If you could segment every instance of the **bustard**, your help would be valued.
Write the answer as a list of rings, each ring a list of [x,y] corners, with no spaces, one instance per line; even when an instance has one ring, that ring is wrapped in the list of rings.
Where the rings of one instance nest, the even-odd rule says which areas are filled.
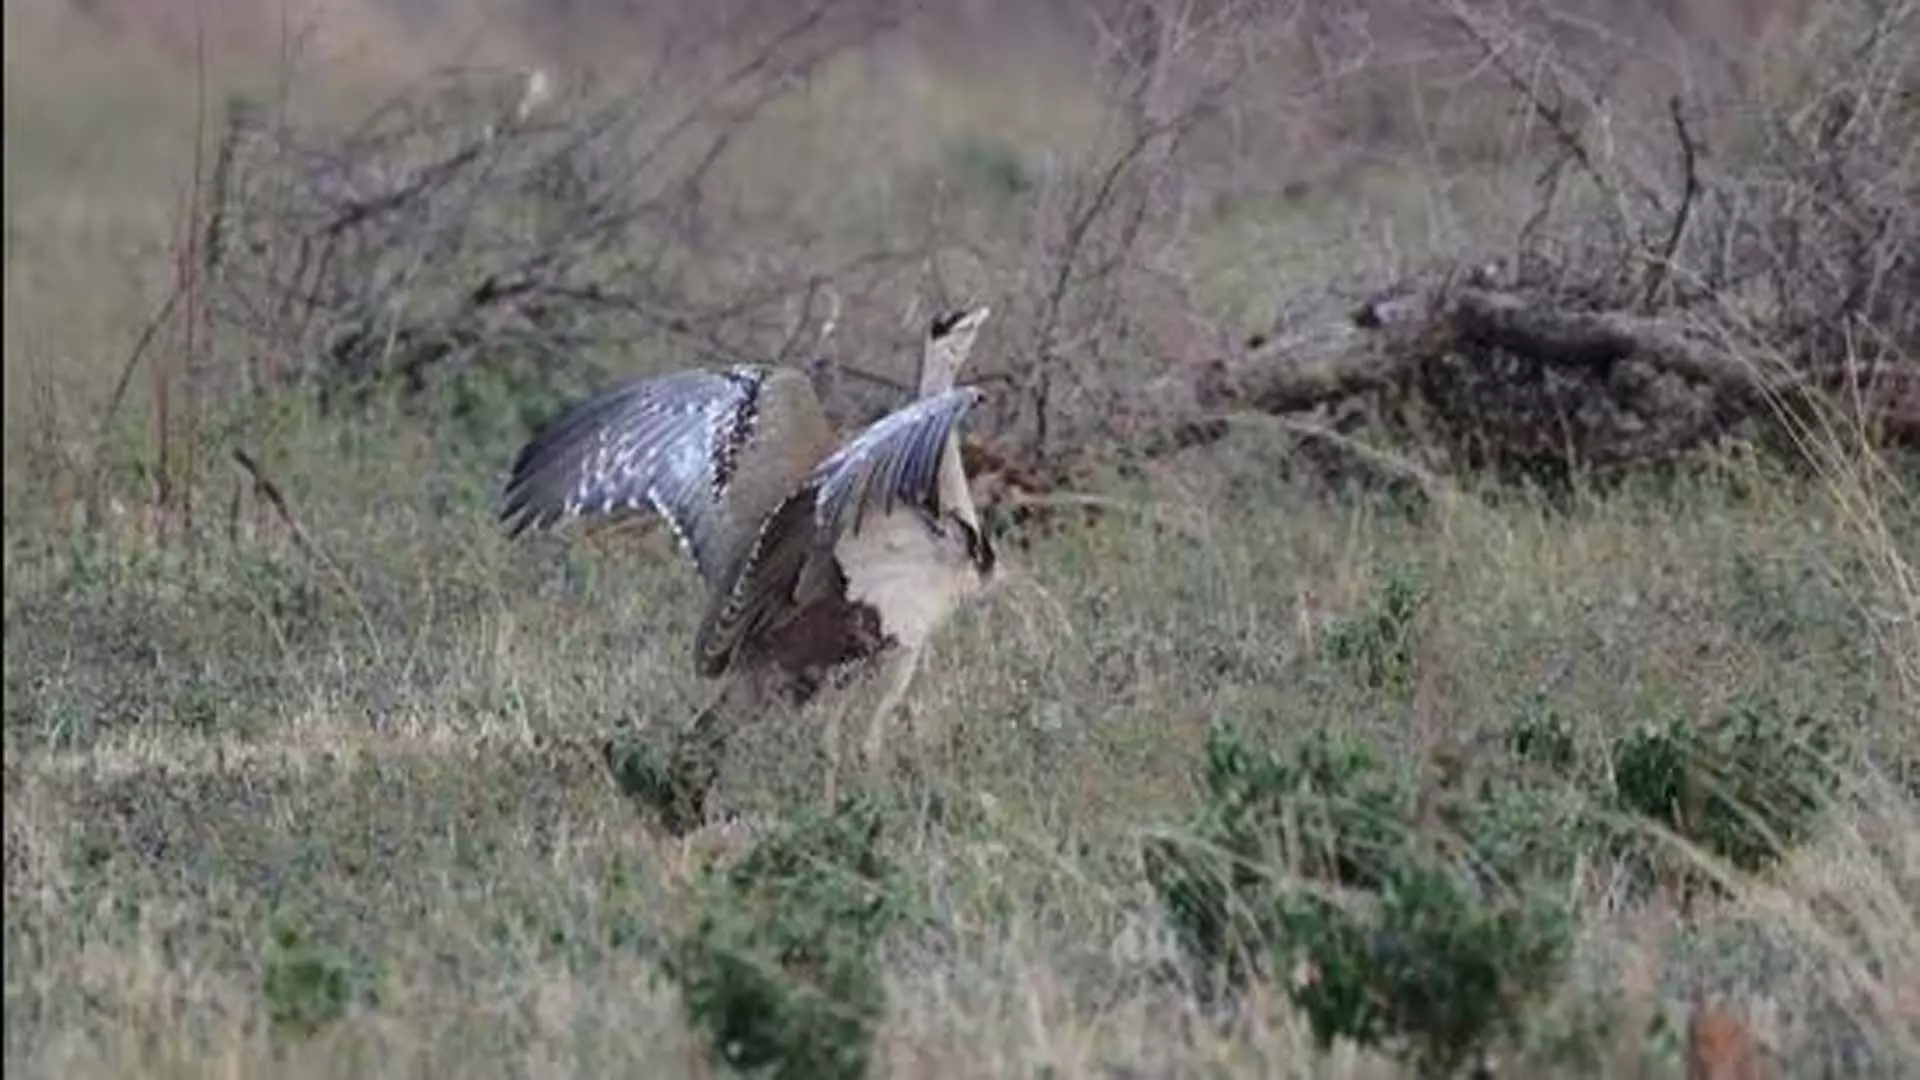
[[[870,718],[862,754],[870,764],[879,756],[890,715],[901,705],[928,640],[960,605],[987,586],[996,574],[996,552],[981,528],[961,462],[955,429],[983,392],[953,383],[990,309],[982,306],[933,318],[924,339],[918,377],[919,398],[837,443],[809,377],[797,369],[742,364],[722,371],[689,371],[629,382],[581,403],[536,434],[515,459],[501,515],[514,536],[577,519],[658,515],[668,525],[708,586],[709,600],[693,644],[699,673],[727,680],[718,701],[698,718],[675,754],[676,785],[697,816],[732,728],[778,702],[798,709],[829,684],[841,686],[863,675],[879,679],[880,699]],[[839,709],[831,709],[825,736],[833,777],[840,759]]]

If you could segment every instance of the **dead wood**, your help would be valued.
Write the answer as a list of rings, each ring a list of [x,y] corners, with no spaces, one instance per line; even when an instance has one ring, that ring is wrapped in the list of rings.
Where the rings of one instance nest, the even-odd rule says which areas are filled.
[[[1768,429],[1816,398],[1849,405],[1887,441],[1920,446],[1920,367],[1883,362],[1864,372],[1761,364],[1765,343],[1746,343],[1684,310],[1658,315],[1575,308],[1553,297],[1486,285],[1484,275],[1468,275],[1462,285],[1442,277],[1432,286],[1406,286],[1357,306],[1333,304],[1240,352],[1166,376],[1141,387],[1125,411],[1123,456],[1151,461],[1217,441],[1248,421],[1294,417],[1295,433],[1331,435],[1330,445],[1367,450],[1347,457],[1386,478],[1405,479],[1403,468],[1375,470],[1380,454],[1325,423],[1298,418],[1365,402],[1377,416],[1423,416],[1425,431],[1400,433],[1445,443],[1440,465],[1462,467],[1543,463],[1613,468],[1660,460],[1708,443],[1727,431]],[[1062,481],[1027,467],[1031,483],[1047,489]],[[1421,469],[1421,488],[1433,488],[1434,478]]]

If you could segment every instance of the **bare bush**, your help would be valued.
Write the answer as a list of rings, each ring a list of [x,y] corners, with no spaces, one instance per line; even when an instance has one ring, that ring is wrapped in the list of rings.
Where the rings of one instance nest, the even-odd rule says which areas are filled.
[[[1294,24],[1298,12],[1243,3],[1192,5],[1159,0],[1130,0],[1086,9],[1102,54],[1098,69],[1104,99],[1114,104],[1100,138],[1042,191],[1023,238],[1029,256],[1019,262],[1025,331],[1021,348],[1019,441],[1032,465],[1056,468],[1063,448],[1113,441],[1123,434],[1114,424],[1129,389],[1163,364],[1204,357],[1221,347],[1166,253],[1181,244],[1190,207],[1188,138],[1217,117],[1241,81]]]
[[[659,63],[636,82],[608,88],[574,85],[539,68],[517,76],[450,70],[397,94],[351,127],[298,122],[284,108],[234,102],[207,247],[219,319],[232,330],[257,388],[311,381],[328,392],[398,381],[416,392],[440,371],[551,372],[598,352],[649,340],[677,339],[724,358],[786,358],[811,344],[800,336],[818,321],[793,319],[790,302],[903,253],[868,250],[840,265],[808,264],[791,220],[739,229],[740,208],[715,191],[714,172],[737,138],[775,103],[802,90],[811,72],[877,26],[830,0],[793,12],[752,44],[672,41]]]
[[[1871,441],[1920,444],[1920,97],[1917,6],[1902,2],[1868,13],[1822,15],[1711,104],[1674,93],[1655,114],[1611,103],[1526,22],[1457,6],[1453,22],[1546,136],[1535,206],[1510,243],[1481,245],[1361,296],[1335,288],[1311,297],[1277,331],[1182,376],[1184,410],[1166,419],[1151,449],[1175,449],[1220,436],[1233,412],[1307,413],[1379,420],[1420,447],[1434,469],[1483,468],[1533,475],[1644,465],[1728,436],[1798,443],[1812,417],[1836,418]]]
[[[1083,481],[1093,463],[1156,457],[1217,438],[1250,411],[1339,437],[1370,423],[1412,446],[1427,471],[1492,468],[1507,476],[1637,466],[1722,439],[1793,432],[1810,410],[1834,410],[1876,438],[1920,442],[1920,175],[1915,4],[1822,16],[1720,82],[1662,96],[1619,74],[1627,42],[1559,9],[1450,6],[1421,13],[1416,60],[1382,52],[1383,16],[1371,7],[1116,0],[1081,7],[1100,91],[1095,128],[1062,137],[1042,163],[989,143],[972,165],[1015,196],[982,217],[938,177],[905,176],[924,221],[885,216],[829,240],[798,209],[764,205],[722,179],[724,163],[831,59],[886,27],[855,3],[821,0],[745,47],[705,28],[638,86],[579,88],[542,72],[505,80],[454,72],[397,97],[353,127],[300,126],[275,107],[237,106],[216,163],[205,257],[216,314],[237,336],[255,387],[317,380],[326,391],[396,382],[418,392],[438,373],[482,370],[507,377],[518,392],[648,342],[710,360],[810,361],[840,420],[853,424],[892,406],[902,310],[949,302],[955,262],[996,268],[961,290],[1006,310],[996,395],[968,461],[1027,491]],[[1458,70],[1456,93],[1508,129],[1500,168],[1536,168],[1536,206],[1510,237],[1491,237],[1390,283],[1329,284],[1283,297],[1285,324],[1240,346],[1190,289],[1224,147],[1247,138],[1249,101],[1342,93],[1403,62],[1431,75]],[[1292,83],[1263,69],[1303,36],[1319,59]],[[851,323],[826,356],[824,332]]]
[[[884,218],[884,237],[822,237],[799,209],[770,208],[723,179],[724,164],[836,57],[888,27],[855,3],[822,0],[746,48],[711,28],[638,86],[573,86],[549,73],[446,72],[396,95],[350,126],[299,121],[277,103],[234,102],[216,166],[206,254],[215,313],[239,359],[211,372],[262,389],[316,383],[330,402],[344,389],[396,385],[416,394],[441,375],[481,372],[509,378],[518,393],[617,351],[622,368],[650,341],[703,361],[811,362],[831,411],[850,424],[890,408],[900,380],[889,368],[905,355],[872,320],[899,322],[900,309],[953,301],[946,268],[968,259],[997,269],[965,299],[987,290],[1007,314],[1006,364],[982,377],[1003,390],[970,459],[996,461],[1017,486],[1043,486],[1082,462],[1081,450],[1125,442],[1119,402],[1168,355],[1198,362],[1225,344],[1194,302],[1175,258],[1194,204],[1187,139],[1220,117],[1235,88],[1294,24],[1297,12],[1240,1],[1205,6],[1138,0],[1085,7],[1103,103],[1094,131],[1070,133],[1044,168],[1014,158],[1005,166],[1020,197],[984,220],[966,214],[939,178],[906,178],[927,215],[921,223]],[[863,303],[905,274],[926,274],[928,289]],[[820,339],[848,323],[859,338],[844,333],[827,356]]]

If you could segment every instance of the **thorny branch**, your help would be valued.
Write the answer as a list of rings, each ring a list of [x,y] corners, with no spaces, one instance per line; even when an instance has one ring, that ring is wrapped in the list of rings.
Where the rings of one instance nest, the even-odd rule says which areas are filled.
[[[1116,149],[1067,181],[1069,194],[1057,219],[1044,225],[1046,261],[1037,271],[1039,300],[1032,327],[1024,382],[1031,421],[1026,450],[1036,463],[1053,457],[1061,409],[1054,393],[1062,372],[1081,378],[1075,358],[1097,351],[1105,323],[1127,321],[1130,314],[1114,294],[1118,279],[1134,268],[1139,240],[1152,222],[1176,217],[1175,208],[1156,204],[1153,195],[1162,175],[1180,167],[1175,158],[1185,137],[1214,110],[1258,61],[1260,41],[1280,28],[1260,22],[1257,8],[1230,3],[1202,18],[1190,5],[1163,0],[1125,0],[1116,30],[1090,4],[1087,17],[1111,46],[1110,74],[1120,93],[1127,135]],[[1198,67],[1195,85],[1181,93],[1172,89],[1175,71]],[[1109,420],[1096,408],[1097,423],[1110,429]]]
[[[1457,3],[1446,12],[1549,136],[1539,205],[1492,267],[1476,251],[1412,274],[1353,316],[1351,291],[1289,298],[1300,314],[1262,346],[1234,350],[1201,335],[1207,357],[1160,358],[1136,291],[1156,281],[1147,242],[1177,243],[1185,218],[1169,194],[1190,140],[1259,57],[1251,6],[1227,5],[1204,20],[1175,0],[1120,0],[1139,20],[1112,69],[1118,135],[1040,180],[1017,242],[1033,252],[1006,325],[1019,340],[1005,368],[978,376],[1016,388],[1017,414],[969,441],[968,464],[1034,508],[1092,459],[1148,462],[1216,442],[1257,413],[1316,447],[1425,490],[1447,469],[1547,470],[1643,463],[1767,423],[1781,402],[1846,397],[1878,433],[1920,444],[1920,210],[1920,198],[1888,147],[1918,127],[1910,95],[1849,93],[1782,110],[1776,139],[1757,157],[1708,156],[1689,103],[1674,96],[1659,127],[1614,126],[1660,143],[1599,155],[1548,58],[1540,86],[1514,65],[1516,42]],[[805,361],[818,379],[899,395],[898,379],[822,352],[826,331],[811,330],[818,295],[832,297],[830,325],[852,283],[925,267],[944,293],[939,256],[965,253],[990,266],[1019,258],[990,237],[961,235],[819,259],[801,222],[772,239],[763,219],[739,229],[712,182],[754,119],[848,37],[820,0],[687,101],[663,107],[631,95],[541,112],[478,107],[475,81],[458,78],[382,110],[345,136],[256,122],[234,149],[217,231],[205,243],[218,311],[265,355],[306,359],[290,373],[341,385],[528,358],[556,358],[649,332],[693,343],[707,359]],[[1622,163],[1670,151],[1681,166],[1675,178],[1639,178]],[[1599,209],[1556,196],[1566,175],[1583,176],[1605,197]],[[1862,68],[1901,68],[1871,57]]]
[[[725,358],[763,357],[773,313],[799,292],[922,256],[917,249],[872,250],[822,267],[816,258],[770,259],[765,232],[717,228],[711,180],[743,130],[822,62],[877,26],[844,0],[814,0],[692,94],[623,95],[540,103],[530,91],[516,105],[491,104],[484,76],[451,71],[383,104],[343,135],[298,125],[285,115],[238,124],[222,155],[234,163],[230,195],[219,209],[227,239],[218,269],[216,312],[254,357],[295,358],[272,386],[291,380],[316,383],[327,396],[397,378],[418,391],[436,371],[539,362],[536,371],[558,372],[553,360],[656,332],[687,339],[702,350]],[[804,272],[781,272],[781,263],[810,264]]]
[[[1669,98],[1669,109],[1682,159],[1683,187],[1679,203],[1674,213],[1671,228],[1659,255],[1650,266],[1649,278],[1641,306],[1646,311],[1654,310],[1660,291],[1664,285],[1685,232],[1693,205],[1700,192],[1698,172],[1698,150],[1686,121],[1683,102],[1677,94]]]

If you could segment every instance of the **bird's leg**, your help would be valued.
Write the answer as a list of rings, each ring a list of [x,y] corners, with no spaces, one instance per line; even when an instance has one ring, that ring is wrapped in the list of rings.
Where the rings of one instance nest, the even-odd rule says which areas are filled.
[[[880,677],[884,691],[880,702],[872,714],[867,735],[863,747],[865,764],[871,769],[878,766],[883,752],[886,729],[892,714],[901,704],[914,677],[922,650],[919,646],[898,648],[885,659]]]
[[[830,669],[818,674],[816,681],[810,682],[803,696],[806,701],[812,702],[817,714],[824,712],[821,735],[826,767],[824,793],[828,806],[837,805],[838,783],[843,758],[841,729],[843,719],[848,707],[848,695],[843,692],[844,669]],[[826,689],[824,700],[816,696],[816,691]]]
[[[936,713],[915,709],[913,715],[913,730],[916,744],[915,753],[923,759],[945,755],[950,737],[948,726]]]
[[[841,763],[841,721],[845,708],[845,700],[834,700],[828,704],[823,736],[826,761],[825,800],[830,809],[837,805],[838,779]]]

